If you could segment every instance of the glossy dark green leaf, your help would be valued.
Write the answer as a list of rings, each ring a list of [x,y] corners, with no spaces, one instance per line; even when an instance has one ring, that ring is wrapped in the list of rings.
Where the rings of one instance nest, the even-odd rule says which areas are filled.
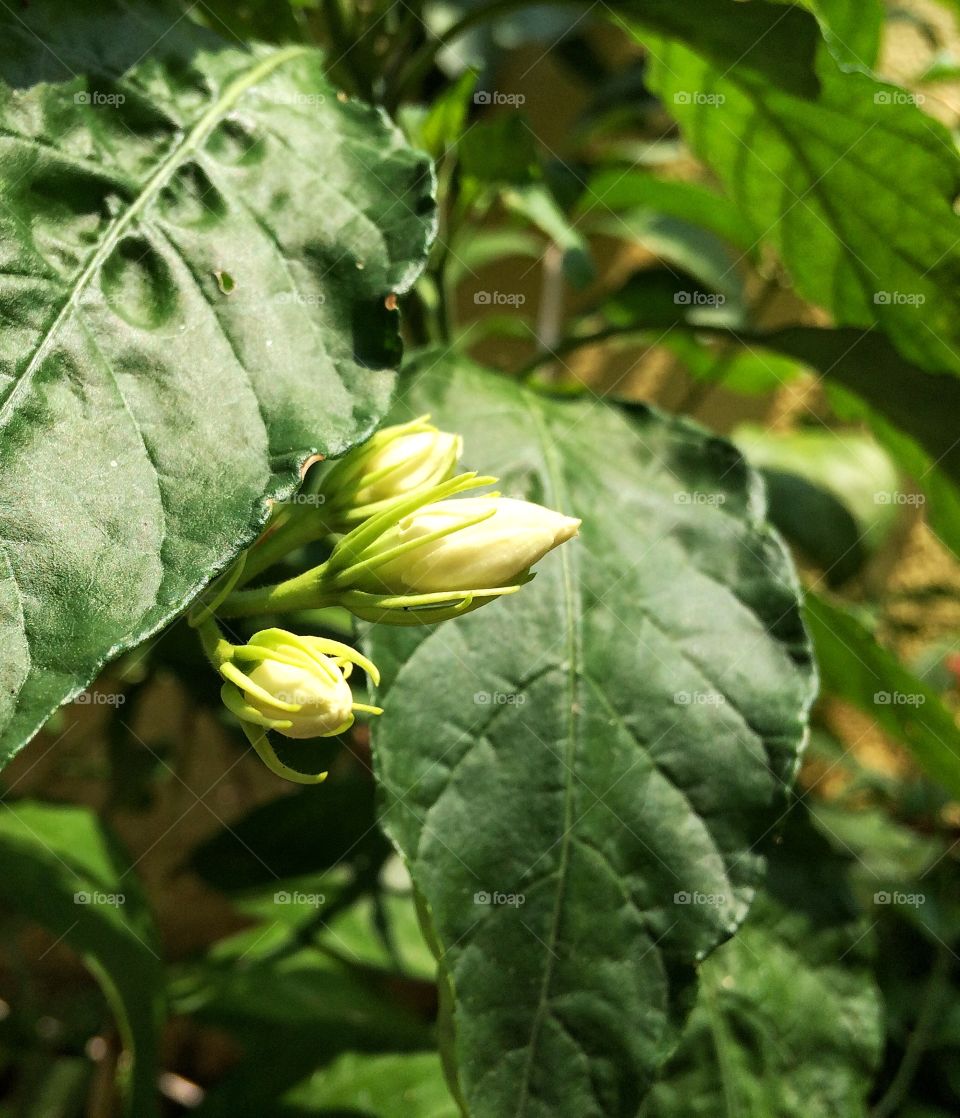
[[[842,325],[866,327],[879,323],[904,357],[931,371],[960,370],[960,330],[955,308],[960,277],[960,222],[952,207],[960,185],[960,163],[947,130],[920,110],[909,93],[858,71],[841,69],[823,43],[810,70],[821,86],[816,96],[802,95],[736,64],[719,69],[710,58],[708,47],[689,34],[681,41],[653,37],[640,31],[651,52],[651,85],[678,120],[691,147],[717,173],[758,239],[763,237],[779,251],[802,295],[829,308]],[[771,63],[783,58],[772,38],[758,40],[750,34],[753,3],[731,5],[730,26],[752,49],[754,57],[766,52]],[[814,18],[792,7],[796,20],[815,26]]]
[[[399,347],[395,314],[383,305],[389,292],[406,290],[417,274],[433,222],[430,168],[375,109],[338,99],[312,49],[233,46],[160,6],[39,0],[20,10],[0,10],[0,171],[2,175],[0,305],[4,326],[0,366],[0,534],[0,629],[5,650],[0,691],[0,757],[8,758],[61,702],[84,687],[104,661],[167,623],[250,540],[265,517],[266,501],[292,491],[301,464],[312,452],[338,454],[369,432],[387,404]]]
[[[78,952],[97,978],[111,1006],[133,1065],[123,1087],[130,1118],[151,1118],[158,1113],[155,1086],[159,1032],[164,1014],[164,981],[158,941],[150,915],[124,852],[91,812],[82,808],[19,801],[0,808],[0,854],[5,868],[0,876],[0,901],[45,927],[56,941],[62,941]]]
[[[866,1097],[883,1044],[881,1002],[868,968],[865,949],[869,927],[856,914],[844,876],[845,864],[811,828],[793,823],[770,855],[767,879],[742,930],[701,967],[698,1002],[677,1053],[672,1057],[642,1112],[642,1118],[839,1118],[866,1118]]]
[[[454,147],[464,131],[472,97],[477,80],[477,73],[468,70],[456,81],[433,98],[428,106],[403,107],[400,111],[400,118],[411,141],[437,159],[441,158],[449,148]]]
[[[320,1057],[352,1048],[373,1050],[429,1047],[430,1034],[426,1025],[400,1006],[389,1002],[382,992],[340,963],[309,949],[271,960],[268,950],[276,944],[268,937],[272,929],[268,925],[219,945],[214,955],[203,962],[174,971],[170,999],[175,1010],[189,1013],[199,1020],[227,1027],[247,1043],[281,1033],[287,1043],[299,1033],[311,1036],[311,1043],[303,1046],[302,1060],[318,1062]]]
[[[539,179],[538,160],[535,133],[520,113],[513,112],[478,122],[465,131],[458,144],[458,157],[462,175],[485,185],[525,185]]]
[[[408,863],[440,966],[446,1053],[469,1113],[477,1118],[633,1117],[656,1069],[672,1047],[695,963],[734,931],[745,915],[761,863],[752,846],[776,817],[795,767],[811,690],[810,653],[799,617],[796,582],[781,545],[766,526],[760,483],[729,443],[643,407],[624,411],[595,402],[553,400],[472,366],[427,354],[420,374],[402,392],[403,414],[430,410],[439,424],[463,431],[467,464],[498,475],[505,494],[529,497],[583,518],[582,536],[543,560],[531,586],[466,618],[425,631],[373,629],[369,644],[385,679],[378,700],[387,710],[373,729],[376,769],[383,793],[382,823]],[[684,903],[694,894],[721,898],[713,905]]]
[[[867,556],[857,522],[848,508],[830,492],[798,475],[773,469],[761,469],[769,502],[771,521],[806,561],[817,566],[828,586],[839,586],[857,574],[862,568]]]
[[[820,371],[828,384],[835,384],[856,394],[881,416],[918,443],[942,472],[960,488],[960,447],[957,443],[955,418],[960,412],[960,385],[954,378],[931,375],[904,360],[879,331],[834,330],[793,327],[747,338],[777,352],[791,356]]]
[[[924,770],[954,796],[960,794],[960,733],[953,715],[932,688],[902,665],[895,656],[880,645],[869,631],[852,613],[811,592],[805,598],[805,615],[813,641],[824,690],[849,701],[875,719],[884,730],[907,747]]]

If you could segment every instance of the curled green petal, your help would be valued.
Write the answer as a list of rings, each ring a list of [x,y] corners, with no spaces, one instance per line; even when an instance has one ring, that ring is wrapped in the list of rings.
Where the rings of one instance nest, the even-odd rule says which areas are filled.
[[[267,729],[274,729],[280,731],[290,728],[293,723],[289,720],[270,718],[245,700],[242,693],[233,683],[225,682],[221,688],[221,698],[227,708],[243,722],[252,722]]]
[[[308,785],[319,784],[326,780],[328,772],[316,774],[305,774],[286,765],[278,758],[264,730],[259,730],[247,722],[243,722],[243,729],[248,739],[260,758],[269,770],[276,775],[291,782]]]
[[[221,675],[243,692],[277,709],[291,713],[296,713],[301,709],[302,703],[290,702],[260,686],[249,676],[242,672],[233,663],[227,663],[221,667]]]

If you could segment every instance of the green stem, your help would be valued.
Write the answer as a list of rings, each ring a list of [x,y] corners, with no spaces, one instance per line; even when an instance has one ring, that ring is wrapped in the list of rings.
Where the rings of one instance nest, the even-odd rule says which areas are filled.
[[[323,595],[320,590],[324,578],[325,568],[324,564],[278,584],[247,590],[239,590],[228,596],[218,610],[219,615],[225,618],[245,617],[263,613],[287,612],[305,609],[318,609],[337,604],[335,595]]]
[[[232,658],[234,646],[224,638],[216,622],[210,617],[195,626],[204,652],[214,669],[219,672],[221,666]]]

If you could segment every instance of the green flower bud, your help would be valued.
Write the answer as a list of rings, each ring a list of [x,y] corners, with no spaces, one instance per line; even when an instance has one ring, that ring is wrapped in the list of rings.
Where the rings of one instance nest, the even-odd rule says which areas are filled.
[[[428,415],[408,423],[384,428],[333,466],[321,484],[325,497],[325,513],[346,523],[359,521],[382,510],[392,501],[439,484],[452,476],[462,451],[461,436],[441,431],[428,422]]]
[[[354,664],[361,666],[376,684],[380,676],[375,666],[355,650],[339,642],[316,637],[299,636],[277,628],[256,633],[246,645],[236,647],[218,669],[225,680],[221,693],[225,705],[244,722],[275,731],[286,737],[298,739],[332,736],[344,732],[353,722],[356,709],[379,714],[381,709],[354,702],[348,679]],[[244,672],[239,665],[243,661],[250,665]]]

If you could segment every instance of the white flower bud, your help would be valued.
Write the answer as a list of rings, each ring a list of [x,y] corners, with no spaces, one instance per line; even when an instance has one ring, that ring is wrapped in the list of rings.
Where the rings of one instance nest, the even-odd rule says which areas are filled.
[[[418,489],[437,484],[448,477],[461,452],[463,442],[459,436],[432,428],[428,430],[398,436],[387,442],[367,460],[354,501],[358,505],[367,505],[406,495]],[[374,479],[367,484],[363,482],[368,478]]]
[[[245,698],[250,705],[268,719],[290,723],[286,726],[276,726],[277,731],[287,737],[299,739],[333,735],[352,722],[352,692],[341,672],[331,660],[327,660],[327,670],[295,666],[274,660],[265,660],[249,672],[249,678],[258,691],[244,689]],[[277,701],[269,702],[261,696],[264,691]],[[292,711],[288,709],[288,704],[297,707]]]
[[[354,721],[354,711],[360,709],[379,714],[379,709],[355,703],[347,678],[354,663],[362,666],[376,683],[379,677],[375,666],[353,649],[336,641],[297,635],[278,629],[260,631],[245,645],[235,648],[230,659],[220,666],[220,672],[226,681],[221,693],[226,706],[243,720],[295,739],[332,736],[347,729]],[[244,672],[238,665],[251,660],[254,665]]]
[[[462,451],[462,437],[438,429],[427,421],[429,417],[424,416],[408,423],[384,428],[333,466],[322,483],[327,516],[348,523],[363,519],[382,509],[385,504],[439,484],[451,477]]]
[[[401,554],[380,564],[374,563],[358,577],[358,588],[375,593],[432,593],[491,589],[513,585],[546,553],[577,534],[581,521],[530,502],[500,497],[476,497],[442,501],[424,506],[403,518],[377,541],[376,551],[381,553],[403,545],[412,545]]]

